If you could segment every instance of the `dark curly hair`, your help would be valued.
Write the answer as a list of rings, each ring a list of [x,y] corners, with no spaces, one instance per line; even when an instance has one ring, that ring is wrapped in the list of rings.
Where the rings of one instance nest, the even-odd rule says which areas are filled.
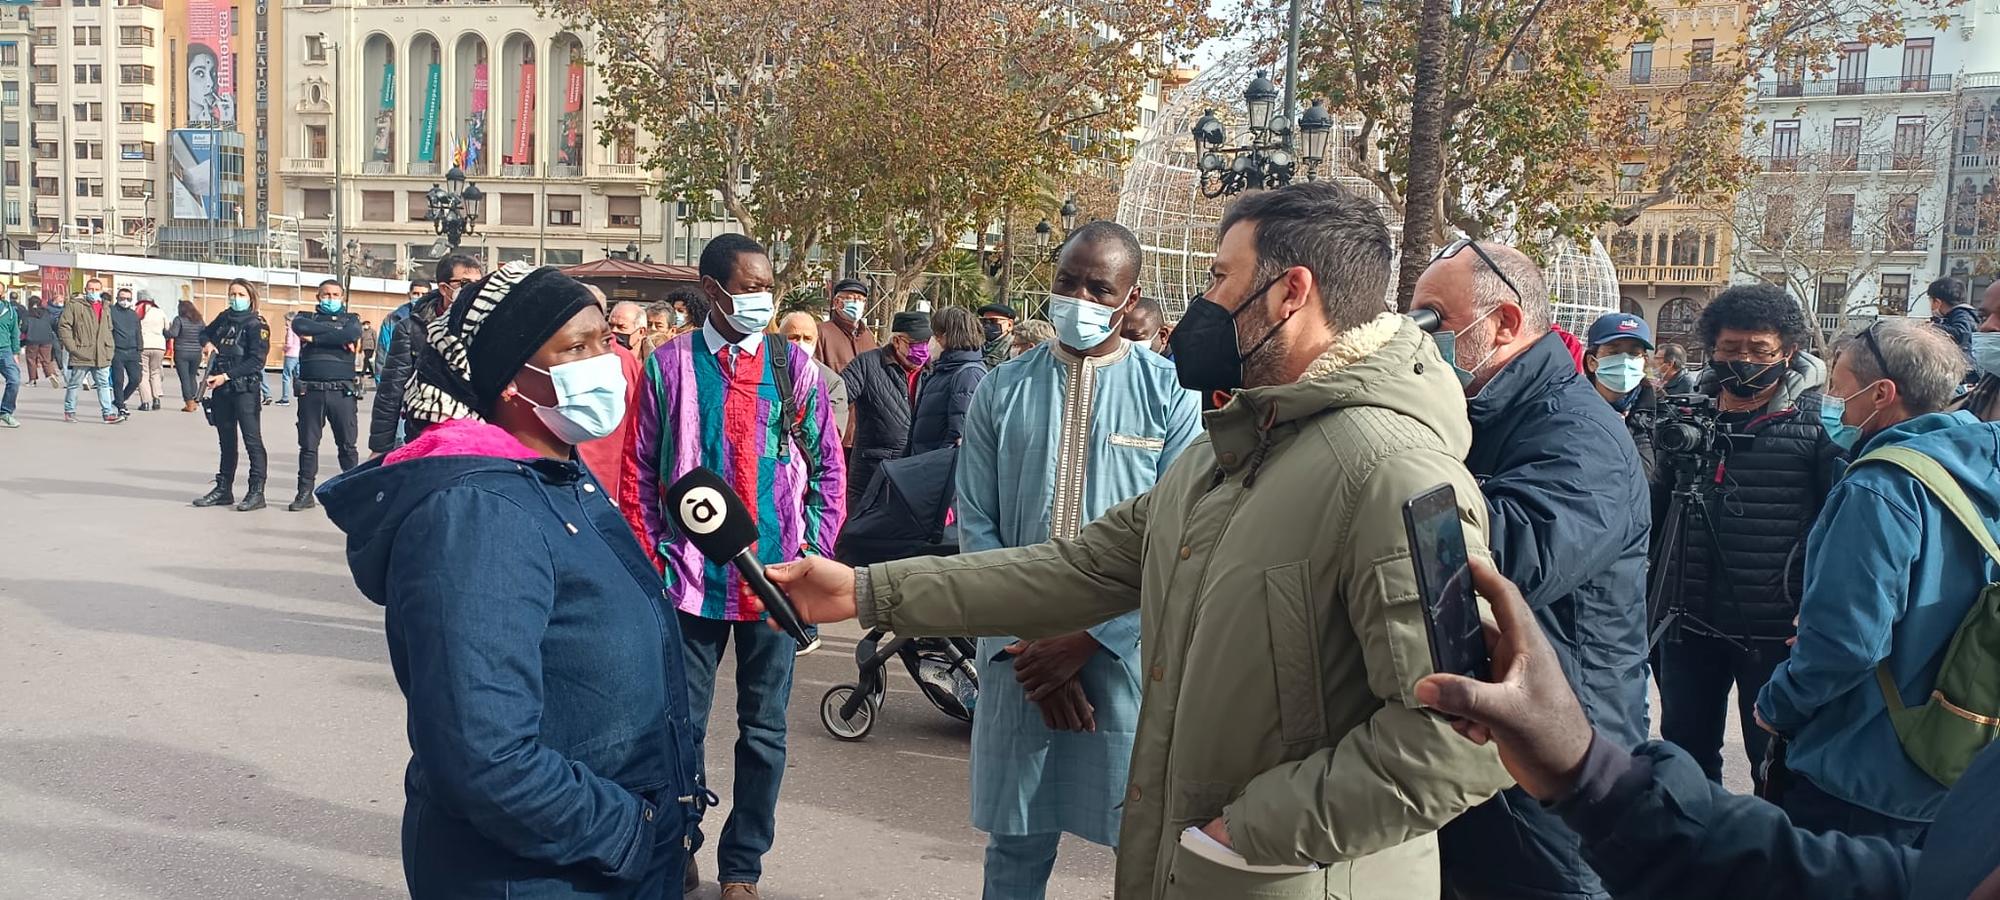
[[[1777,331],[1786,350],[1795,350],[1810,343],[1811,333],[1800,304],[1789,296],[1782,287],[1767,283],[1731,287],[1721,292],[1705,306],[1699,317],[1697,329],[1704,346],[1712,350],[1722,329],[1748,331]]]

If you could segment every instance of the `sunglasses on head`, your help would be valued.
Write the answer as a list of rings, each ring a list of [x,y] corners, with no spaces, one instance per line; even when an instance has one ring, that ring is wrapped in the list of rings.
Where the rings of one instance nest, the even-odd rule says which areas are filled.
[[[1432,263],[1452,258],[1467,248],[1472,249],[1485,264],[1515,296],[1518,304],[1525,304],[1523,296],[1517,287],[1486,252],[1478,244],[1476,240],[1468,238],[1460,238],[1436,254],[1432,259]]]

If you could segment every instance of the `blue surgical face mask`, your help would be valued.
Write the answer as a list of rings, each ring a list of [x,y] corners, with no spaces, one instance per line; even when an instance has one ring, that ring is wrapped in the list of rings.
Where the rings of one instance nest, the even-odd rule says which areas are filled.
[[[859,322],[865,309],[865,300],[857,299],[843,302],[842,309],[845,317],[854,322]]]
[[[612,433],[625,416],[627,384],[619,357],[612,353],[605,353],[591,358],[562,364],[546,370],[530,365],[523,367],[548,375],[556,396],[555,404],[544,405],[516,389],[520,397],[534,407],[535,415],[560,440],[573,445],[600,439]]]
[[[1598,382],[1611,391],[1622,394],[1631,392],[1639,387],[1645,375],[1643,359],[1627,354],[1616,354],[1612,356],[1598,358],[1595,377]]]
[[[344,307],[344,299],[339,297],[322,297],[318,303],[318,308],[322,313],[333,314],[340,312]]]
[[[769,324],[774,314],[774,297],[770,291],[748,293],[732,295],[733,312],[727,317],[732,326],[744,334],[756,334],[762,332]]]
[[[1061,344],[1076,350],[1085,351],[1095,348],[1114,335],[1110,326],[1117,309],[1085,300],[1051,293],[1049,297],[1049,315]]]
[[[1828,395],[1823,398],[1820,413],[1821,423],[1830,440],[1843,449],[1852,450],[1859,441],[1863,429],[1880,411],[1873,412],[1859,425],[1848,425],[1843,422],[1847,402],[1872,387],[1872,383],[1845,397]]]
[[[236,296],[230,296],[229,303],[231,309],[236,312],[243,312],[250,310],[250,301],[248,297]]]
[[[1979,332],[1971,335],[1971,348],[1976,368],[1984,375],[1992,377],[2000,377],[2000,332]]]
[[[671,312],[669,319],[671,326],[677,328],[684,327],[686,323],[687,314],[677,309]]]

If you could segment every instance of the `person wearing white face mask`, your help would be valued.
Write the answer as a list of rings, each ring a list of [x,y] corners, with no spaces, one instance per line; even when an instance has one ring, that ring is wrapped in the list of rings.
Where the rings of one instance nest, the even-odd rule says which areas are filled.
[[[751,501],[764,539],[756,543],[758,557],[766,566],[810,555],[830,555],[845,518],[846,471],[825,382],[808,352],[766,331],[774,313],[772,264],[764,247],[738,233],[712,239],[701,255],[702,290],[712,305],[699,329],[670,339],[646,359],[645,383],[638,397],[632,444],[639,474],[635,502],[647,542],[664,558],[666,596],[677,607],[695,747],[702,747],[724,648],[734,643],[737,724],[732,803],[715,851],[723,898],[755,898],[764,855],[771,850],[780,785],[784,774],[786,719],[796,644],[763,623],[739,572],[711,564],[660,515],[662,489],[698,466],[719,473],[739,496]],[[685,873],[689,891],[700,880],[691,862]],[[691,848],[700,850],[706,836],[695,828]]]
[[[1642,317],[1624,313],[1610,313],[1596,319],[1588,330],[1584,367],[1597,391],[1624,419],[1648,483],[1653,482],[1655,474],[1654,431],[1657,409],[1656,391],[1645,371],[1646,355],[1654,349],[1652,330]]]
[[[385,632],[397,686],[406,697],[410,747],[402,851],[408,892],[421,900],[507,893],[509,883],[576,898],[678,897],[688,833],[711,797],[696,780],[678,623],[662,603],[656,574],[596,477],[575,458],[577,444],[607,435],[624,416],[625,385],[604,314],[583,285],[556,270],[513,263],[467,286],[453,305],[425,326],[405,410],[428,427],[407,444],[330,481],[318,492],[331,520],[346,534],[353,580],[385,613]]]
[[[1956,408],[1971,411],[1983,421],[1991,422],[2000,421],[2000,280],[1996,280],[1984,290],[1981,301],[1977,331],[1971,335],[1969,343],[1977,379],[1973,387],[1959,402]]]
[[[814,349],[815,358],[837,372],[844,372],[857,356],[878,347],[876,336],[861,323],[870,297],[870,289],[866,283],[857,279],[848,278],[835,283],[830,291],[828,319],[818,325],[819,336]]]

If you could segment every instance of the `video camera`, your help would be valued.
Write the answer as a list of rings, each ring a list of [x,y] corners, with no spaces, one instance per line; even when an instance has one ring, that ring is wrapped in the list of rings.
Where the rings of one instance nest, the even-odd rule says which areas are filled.
[[[1668,395],[1661,401],[1654,428],[1655,448],[1662,456],[1667,468],[1693,475],[1710,473],[1728,453],[1729,443],[1726,432],[1719,422],[1720,411],[1715,397],[1699,393]]]

